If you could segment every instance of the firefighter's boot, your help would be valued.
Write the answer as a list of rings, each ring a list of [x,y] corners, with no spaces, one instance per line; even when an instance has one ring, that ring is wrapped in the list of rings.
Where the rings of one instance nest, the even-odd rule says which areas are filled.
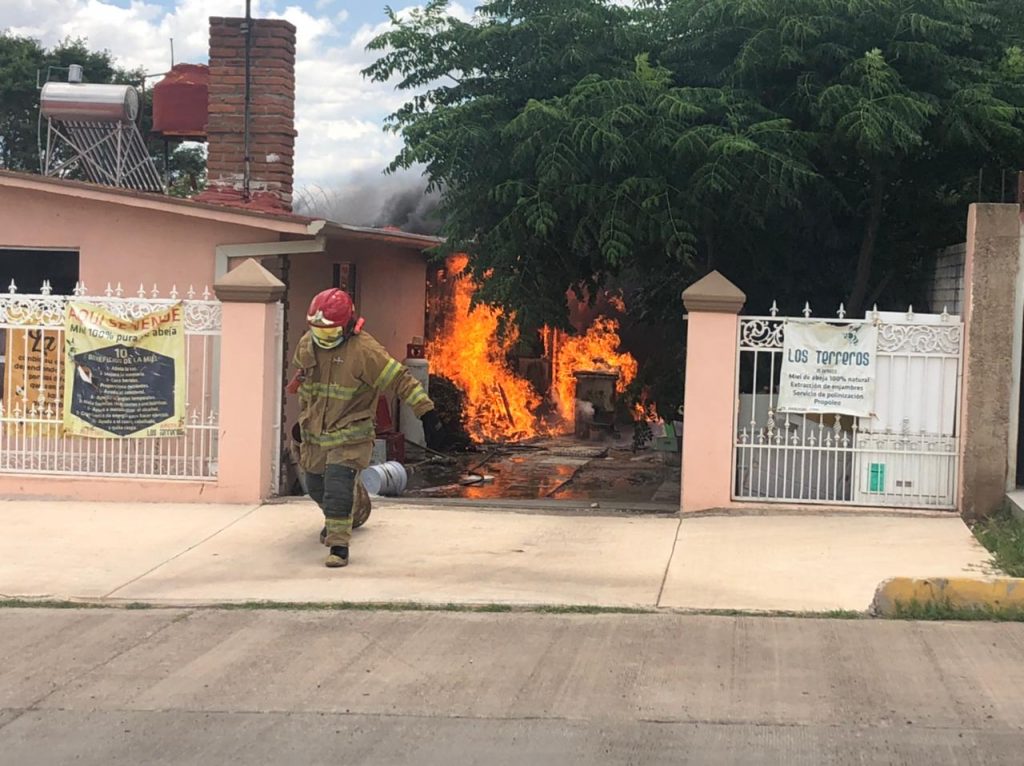
[[[348,566],[349,556],[348,547],[338,546],[331,546],[330,553],[325,562],[325,566],[329,568],[338,568]]]

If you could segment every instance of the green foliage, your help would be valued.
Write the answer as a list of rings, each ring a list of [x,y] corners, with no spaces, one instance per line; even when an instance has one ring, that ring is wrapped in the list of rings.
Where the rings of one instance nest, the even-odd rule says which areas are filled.
[[[994,564],[1009,576],[1016,577],[1024,577],[1024,519],[1015,516],[1008,512],[1001,512],[978,523],[973,530],[976,537],[992,554]]]
[[[450,249],[468,251],[474,276],[485,283],[477,298],[514,310],[523,325],[566,324],[566,289],[589,295],[613,278],[637,286],[630,308],[653,320],[678,322],[680,290],[701,272],[718,267],[748,293],[748,305],[761,308],[777,297],[785,311],[812,299],[819,304],[846,300],[852,311],[888,297],[907,303],[935,248],[958,240],[980,168],[1015,168],[1024,152],[1024,16],[1012,0],[646,0],[633,9],[604,0],[490,0],[469,23],[449,15],[444,0],[432,0],[423,9],[390,17],[391,27],[369,45],[381,56],[364,74],[378,82],[393,80],[411,96],[386,125],[405,140],[390,169],[423,167],[433,187],[443,191],[444,232]]]
[[[32,167],[38,168],[38,156],[35,145],[35,123],[29,124],[32,117],[31,97],[35,95],[35,80],[41,52],[35,41],[0,34],[0,167],[7,169],[24,169],[26,162],[30,162]]]
[[[403,19],[391,14],[392,28],[369,45],[384,54],[365,74],[380,82],[396,76],[400,87],[418,93],[390,117],[388,128],[404,135],[406,145],[390,169],[424,165],[433,188],[444,189],[442,212],[451,248],[470,252],[473,277],[486,283],[478,298],[518,308],[518,321],[529,329],[545,323],[566,324],[565,290],[571,285],[602,283],[604,259],[624,259],[636,233],[621,219],[635,207],[624,188],[604,191],[601,203],[590,199],[595,189],[606,185],[578,166],[584,160],[591,172],[599,169],[601,158],[574,156],[579,148],[604,153],[607,162],[615,156],[611,142],[627,128],[620,124],[610,131],[597,121],[578,125],[571,133],[559,130],[568,110],[597,110],[599,94],[585,91],[588,78],[607,81],[629,73],[622,63],[641,53],[628,10],[587,0],[518,0],[484,3],[478,10],[479,23],[466,23],[447,15],[445,3],[435,0]],[[601,205],[618,199],[619,216],[602,215]],[[552,133],[559,134],[555,153],[546,145]],[[578,103],[563,102],[579,88]]]
[[[178,147],[169,157],[169,178],[168,193],[173,196],[182,197],[190,197],[205,189],[207,180],[206,161],[206,156],[202,147],[193,145]]]
[[[812,142],[808,155],[822,182],[802,202],[800,216],[769,216],[769,225],[753,232],[760,252],[753,257],[748,231],[715,231],[717,250],[728,256],[715,264],[736,275],[754,304],[765,305],[773,296],[792,309],[806,299],[845,300],[853,311],[880,299],[902,304],[915,299],[913,285],[926,272],[934,249],[962,238],[967,203],[973,201],[979,168],[1016,168],[1024,145],[1024,81],[1013,65],[1022,38],[1022,17],[1013,3],[960,0],[772,0],[677,0],[666,5],[673,24],[686,24],[692,33],[680,35],[662,52],[662,63],[702,84],[735,87],[797,128]],[[758,277],[743,284],[744,271]]]
[[[923,602],[912,600],[908,602],[896,602],[892,619],[923,621],[978,621],[1001,622],[1024,622],[1024,610],[1015,606],[994,607],[990,606],[967,606],[955,605],[948,600]]]

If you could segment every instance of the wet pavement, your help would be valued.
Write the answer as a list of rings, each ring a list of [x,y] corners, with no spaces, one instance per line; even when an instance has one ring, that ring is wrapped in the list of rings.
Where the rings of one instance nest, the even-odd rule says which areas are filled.
[[[592,442],[563,437],[555,439],[532,441],[528,444],[481,446],[478,451],[455,455],[448,461],[437,459],[417,461],[415,454],[410,454],[407,466],[410,478],[405,496],[412,498],[456,498],[468,500],[561,500],[647,504],[658,503],[678,507],[680,472],[679,453],[660,452],[649,448],[634,452],[623,442]]]

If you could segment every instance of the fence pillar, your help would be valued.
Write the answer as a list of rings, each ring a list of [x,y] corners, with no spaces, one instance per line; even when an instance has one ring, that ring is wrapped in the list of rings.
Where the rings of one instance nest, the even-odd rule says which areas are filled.
[[[1024,309],[1022,278],[1021,208],[1015,204],[972,204],[969,210],[964,285],[964,303],[965,339],[960,432],[962,457],[959,502],[960,513],[967,518],[985,517],[1003,505],[1008,483],[1013,481],[1016,468],[1018,401],[1021,314]]]
[[[269,493],[274,452],[280,446],[273,443],[274,422],[281,392],[281,382],[276,373],[276,304],[284,295],[285,285],[252,258],[216,280],[214,290],[223,307],[220,371],[219,460],[218,487],[228,502],[253,503],[262,501]]]
[[[688,314],[684,409],[684,434],[682,452],[681,511],[688,512],[731,506],[732,471],[734,442],[734,408],[737,397],[736,382],[738,315],[746,299],[745,294],[715,270],[685,290],[681,296]]]

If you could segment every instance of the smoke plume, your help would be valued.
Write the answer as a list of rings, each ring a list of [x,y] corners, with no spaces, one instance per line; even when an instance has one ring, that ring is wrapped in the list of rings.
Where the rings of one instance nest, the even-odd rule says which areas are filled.
[[[431,235],[438,232],[441,222],[435,215],[440,199],[440,193],[426,193],[426,180],[414,173],[388,175],[374,173],[362,173],[345,182],[329,188],[313,184],[295,190],[293,207],[296,213],[312,217],[324,218],[335,222],[361,226],[382,227],[394,226],[406,232]]]

